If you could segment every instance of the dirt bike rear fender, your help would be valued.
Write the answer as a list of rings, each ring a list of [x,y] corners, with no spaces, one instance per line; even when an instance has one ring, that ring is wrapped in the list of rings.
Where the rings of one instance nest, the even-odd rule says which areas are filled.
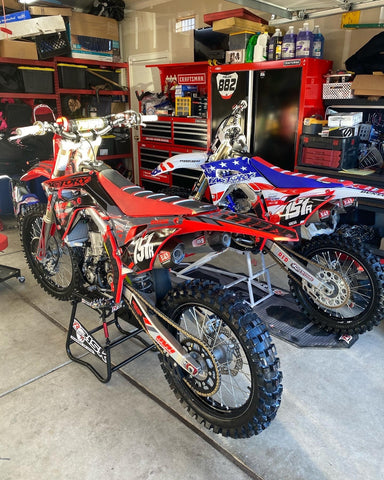
[[[205,248],[211,248],[211,251],[223,251],[229,246],[224,243],[220,244],[221,238],[219,238],[217,246],[212,246],[210,240],[215,233],[224,234],[255,236],[256,241],[262,248],[266,240],[289,242],[299,241],[297,233],[294,229],[270,223],[253,215],[237,214],[226,211],[216,211],[208,214],[174,217],[173,232],[161,225],[149,225],[146,230],[139,233],[123,250],[122,262],[131,270],[140,273],[159,267],[169,268],[173,266],[175,256],[181,262],[185,253],[199,253]]]

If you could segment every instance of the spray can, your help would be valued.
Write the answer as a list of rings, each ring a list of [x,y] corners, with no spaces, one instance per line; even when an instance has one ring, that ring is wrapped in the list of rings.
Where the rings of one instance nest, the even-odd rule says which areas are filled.
[[[303,24],[303,29],[301,29],[297,37],[296,48],[296,58],[309,58],[312,54],[313,37],[313,33],[309,30],[309,26],[308,22]]]
[[[282,59],[290,59],[295,58],[296,52],[296,46],[297,36],[294,32],[294,28],[293,26],[289,26],[288,32],[284,35],[282,43]]]
[[[317,24],[314,29],[313,36],[312,57],[320,59],[323,58],[324,46],[324,36],[320,33],[320,28]]]

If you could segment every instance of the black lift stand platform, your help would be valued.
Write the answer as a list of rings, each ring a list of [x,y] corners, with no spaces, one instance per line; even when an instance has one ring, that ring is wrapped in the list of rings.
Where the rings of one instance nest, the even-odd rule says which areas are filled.
[[[72,361],[79,363],[90,369],[101,382],[106,383],[111,379],[112,373],[149,351],[155,349],[154,345],[149,343],[138,335],[145,331],[141,328],[136,328],[131,331],[127,331],[121,327],[117,313],[112,311],[111,306],[105,303],[105,301],[100,299],[91,299],[79,297],[71,301],[72,308],[67,337],[66,346],[67,354]],[[144,348],[119,363],[115,365],[112,363],[111,354],[112,349],[133,338],[137,338],[140,342],[144,344]],[[102,324],[88,331],[79,321],[76,317],[77,309],[79,303],[83,303],[97,311]],[[86,355],[75,356],[71,350],[71,346],[75,343],[96,357],[100,361],[100,365],[105,364],[103,368],[97,369],[89,362],[83,359]],[[110,341],[109,332],[109,328],[113,324],[121,335],[117,338]],[[103,329],[105,341],[101,342],[106,344],[102,346],[93,335]],[[103,375],[99,370],[106,370],[106,374]]]

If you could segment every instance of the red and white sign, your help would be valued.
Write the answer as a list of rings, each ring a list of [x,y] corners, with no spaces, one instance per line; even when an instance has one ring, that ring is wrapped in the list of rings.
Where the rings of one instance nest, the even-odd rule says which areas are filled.
[[[187,85],[206,84],[206,74],[204,73],[196,73],[194,74],[178,74],[177,77],[177,83],[181,85]]]
[[[226,100],[231,98],[236,89],[237,85],[238,78],[238,74],[234,72],[235,73],[223,74],[218,74],[216,79],[218,92],[222,98]]]

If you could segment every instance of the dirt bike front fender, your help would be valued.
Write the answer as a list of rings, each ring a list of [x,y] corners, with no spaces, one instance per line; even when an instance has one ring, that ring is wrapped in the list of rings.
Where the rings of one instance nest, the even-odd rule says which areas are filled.
[[[54,163],[52,159],[47,161],[42,161],[38,163],[35,165],[23,175],[20,179],[21,181],[26,182],[33,180],[37,178],[42,177],[49,179],[50,178]]]

